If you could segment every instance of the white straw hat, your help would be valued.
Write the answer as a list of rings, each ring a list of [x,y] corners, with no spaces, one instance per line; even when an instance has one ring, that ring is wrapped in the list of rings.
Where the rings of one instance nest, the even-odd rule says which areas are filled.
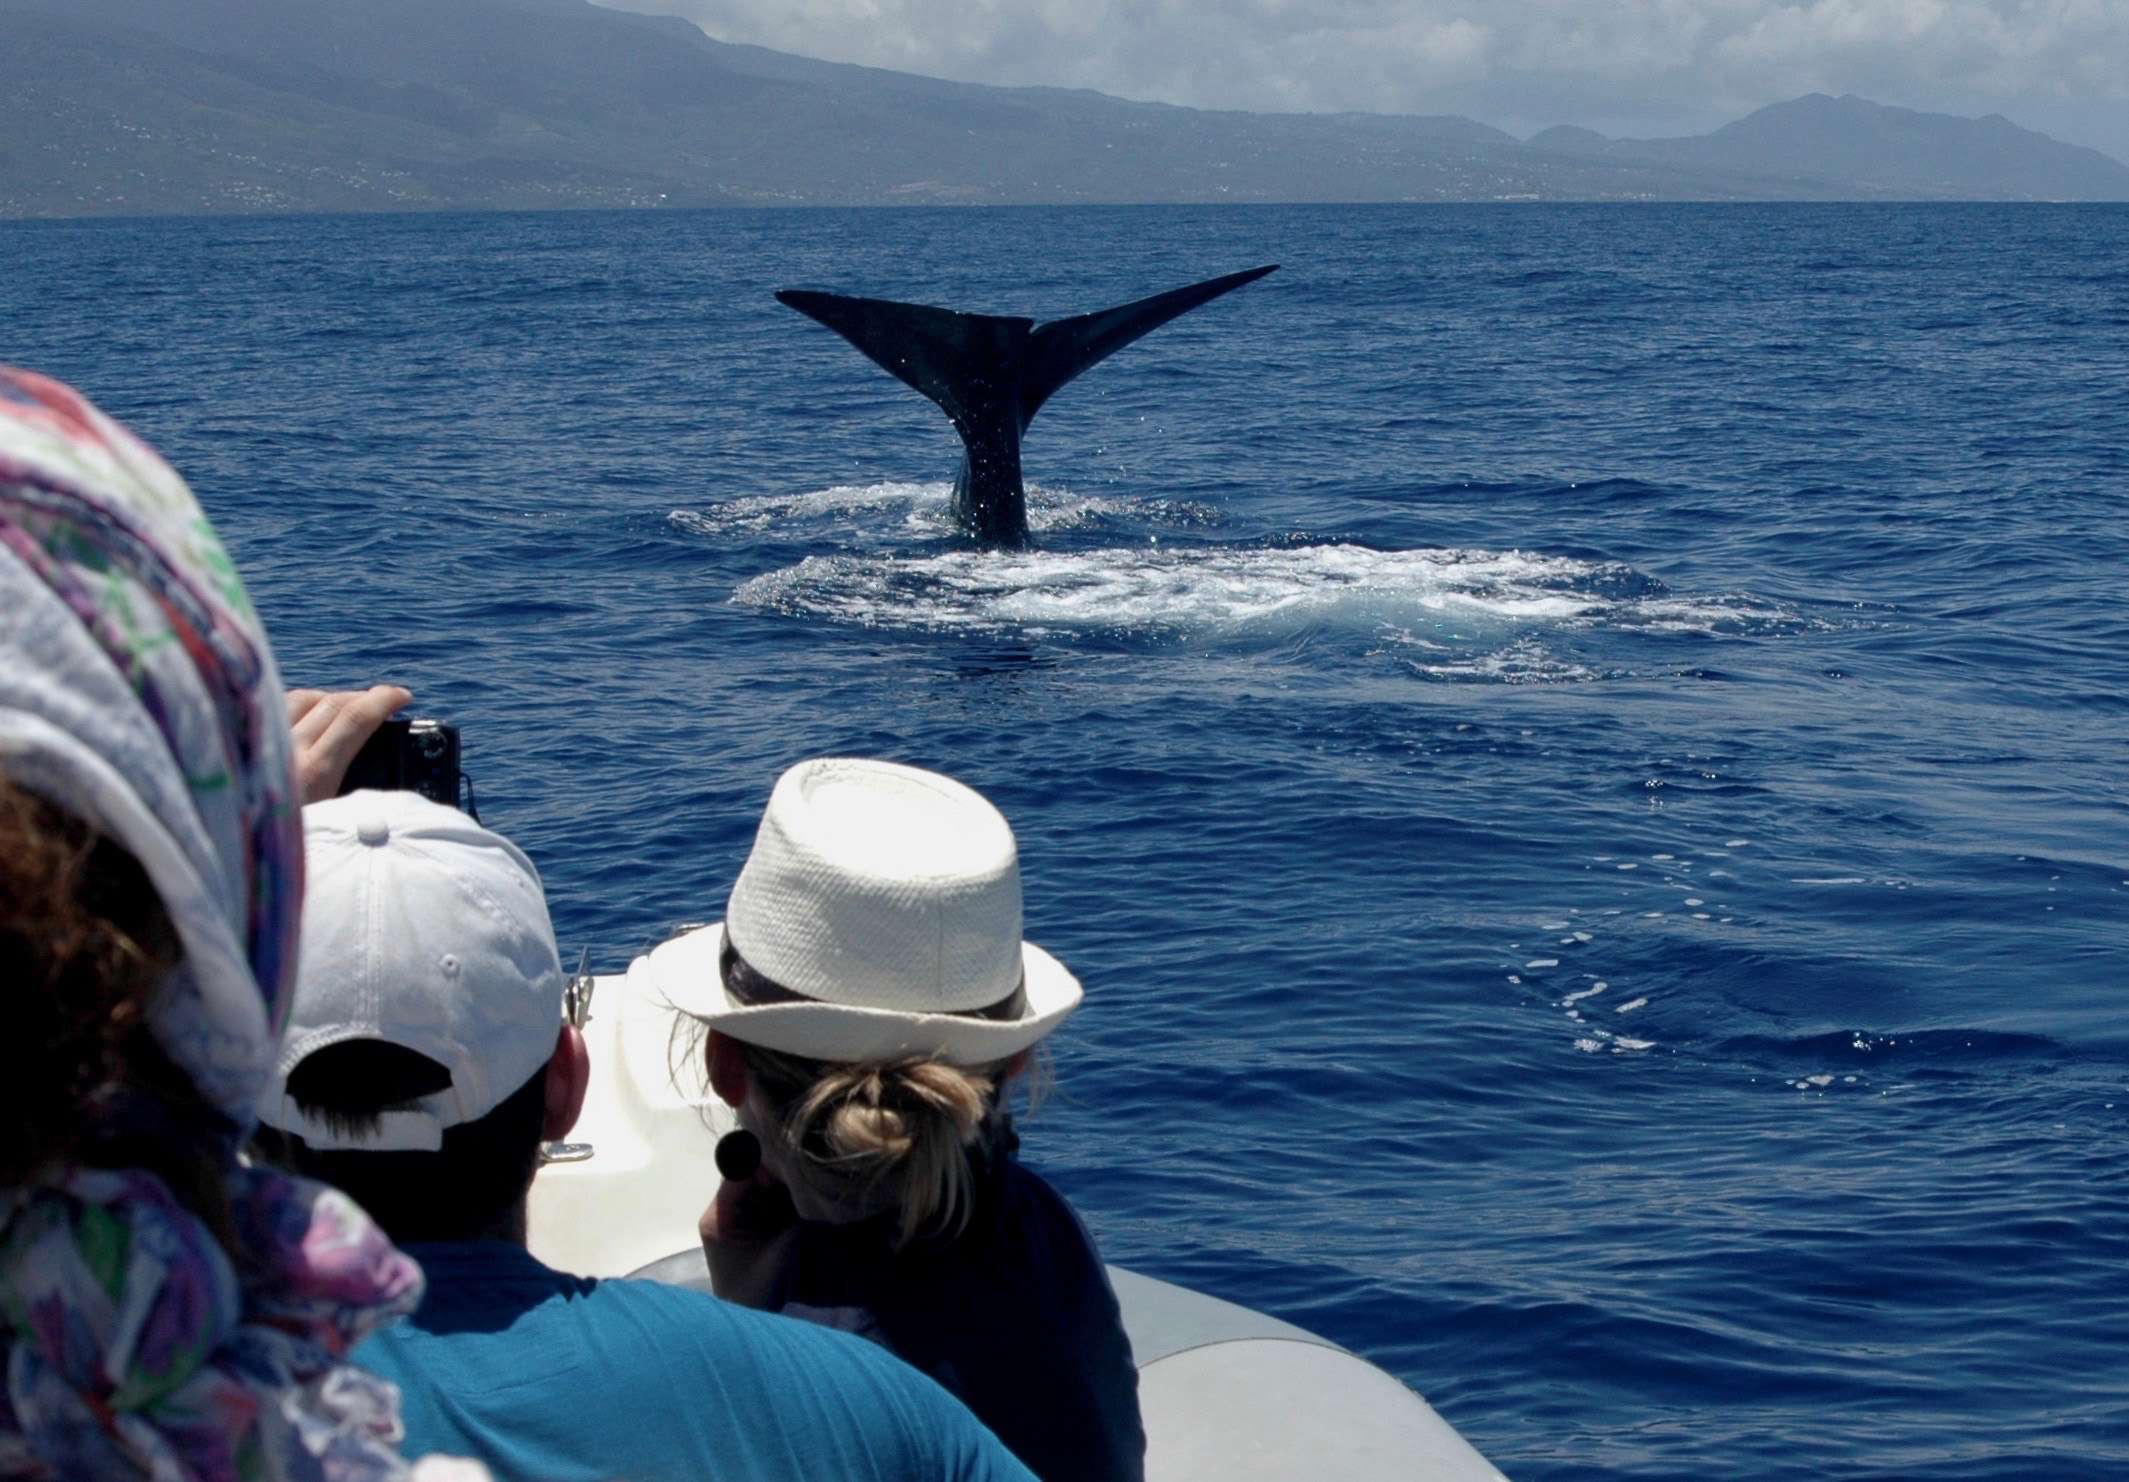
[[[280,1055],[256,1109],[262,1122],[300,1137],[314,1149],[436,1151],[446,1129],[482,1118],[527,1083],[552,1057],[561,1028],[564,977],[538,873],[523,851],[458,811],[409,792],[360,791],[304,808],[306,883],[298,976]],[[306,1114],[286,1092],[288,1073],[318,1050],[355,1039],[384,1041],[422,1054],[448,1070],[451,1085],[409,1107],[385,1112],[376,1131],[346,1132]]]
[[[972,789],[938,774],[878,760],[820,759],[800,763],[778,778],[724,920],[663,945],[646,960],[652,981],[672,1005],[733,1038],[768,1049],[835,1063],[932,1055],[963,1066],[1004,1059],[1038,1042],[1079,1005],[1082,987],[1060,962],[1022,938],[1022,898],[1014,836],[1001,813]]]

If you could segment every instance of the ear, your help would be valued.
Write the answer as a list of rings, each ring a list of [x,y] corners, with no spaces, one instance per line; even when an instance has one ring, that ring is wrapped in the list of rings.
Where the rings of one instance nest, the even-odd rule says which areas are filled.
[[[557,1142],[567,1137],[579,1118],[587,1092],[590,1076],[589,1053],[581,1032],[574,1025],[564,1024],[560,1030],[555,1049],[547,1065],[544,1093],[543,1139]]]
[[[750,1078],[739,1043],[713,1029],[707,1036],[706,1056],[709,1081],[714,1093],[728,1105],[738,1109],[745,1103],[750,1087]]]

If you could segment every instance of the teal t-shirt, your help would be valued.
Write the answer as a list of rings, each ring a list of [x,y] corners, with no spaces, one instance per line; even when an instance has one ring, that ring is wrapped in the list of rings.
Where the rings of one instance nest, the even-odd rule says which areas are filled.
[[[597,1280],[556,1273],[516,1245],[488,1241],[407,1246],[428,1275],[428,1291],[417,1313],[358,1345],[353,1361],[400,1386],[409,1457],[437,1452],[479,1458],[504,1482],[708,1482],[712,1479],[848,1479],[852,1482],[1033,1482],[1028,1473],[966,1409],[938,1385],[860,1338],[722,1302],[705,1293],[646,1280]]]

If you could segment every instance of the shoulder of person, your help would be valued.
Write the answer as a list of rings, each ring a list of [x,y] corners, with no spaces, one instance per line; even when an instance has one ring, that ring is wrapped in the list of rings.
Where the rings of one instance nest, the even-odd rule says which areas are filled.
[[[659,1344],[663,1372],[677,1387],[688,1388],[681,1355],[690,1346],[700,1353],[720,1390],[760,1425],[789,1429],[797,1444],[814,1452],[823,1475],[876,1476],[882,1479],[947,1478],[962,1482],[1022,1482],[1032,1476],[957,1398],[879,1345],[848,1332],[732,1304],[704,1292],[645,1279],[613,1277],[597,1284],[608,1302],[689,1341]],[[899,1452],[899,1464],[877,1472],[863,1471],[890,1453]],[[842,1458],[829,1455],[861,1432],[864,1439]],[[880,1444],[891,1435],[897,1443],[890,1449]],[[759,1389],[751,1401],[740,1391]]]
[[[1081,1247],[1092,1262],[1099,1264],[1098,1248],[1085,1222],[1071,1202],[1040,1174],[1015,1160],[1005,1171],[1003,1182],[1009,1217],[1021,1225],[1023,1238],[1040,1237],[1047,1243]]]

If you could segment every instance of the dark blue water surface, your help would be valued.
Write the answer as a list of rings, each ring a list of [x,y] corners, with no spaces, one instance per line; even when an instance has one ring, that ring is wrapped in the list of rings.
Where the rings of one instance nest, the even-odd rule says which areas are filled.
[[[994,796],[1020,831],[1031,934],[1084,976],[1089,1000],[1055,1043],[1058,1093],[1026,1131],[1116,1260],[1309,1324],[1394,1369],[1514,1477],[2118,1477],[2129,1459],[2129,208],[1666,207],[809,212],[56,223],[0,226],[0,355],[74,381],[168,452],[230,539],[292,679],[336,686],[392,676],[465,729],[485,815],[541,862],[566,948],[614,970],[673,923],[717,915],[775,772],[809,753],[877,753],[951,771]],[[976,553],[944,520],[958,444],[937,410],[769,295],[795,284],[1052,317],[1267,261],[1282,272],[1158,331],[1059,394],[1027,439],[1038,550]]]

